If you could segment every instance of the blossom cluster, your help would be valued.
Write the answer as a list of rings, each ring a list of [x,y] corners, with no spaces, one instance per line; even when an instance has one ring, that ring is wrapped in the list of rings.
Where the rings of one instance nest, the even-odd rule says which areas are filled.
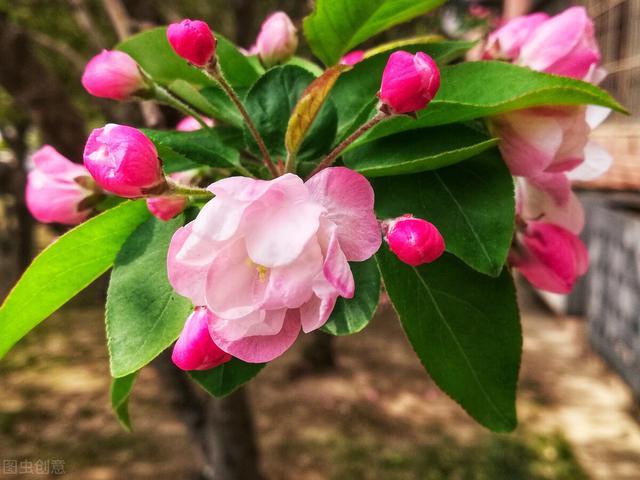
[[[602,147],[589,140],[590,132],[606,119],[610,111],[602,107],[588,106],[556,106],[533,108],[506,113],[490,119],[490,130],[501,139],[500,148],[503,157],[512,173],[517,179],[517,220],[518,230],[510,258],[511,262],[535,287],[557,293],[569,293],[579,277],[586,273],[588,266],[588,252],[578,237],[584,226],[584,213],[579,201],[571,189],[571,180],[591,180],[605,172],[613,160]],[[539,71],[597,83],[607,75],[600,66],[601,55],[594,37],[594,26],[584,7],[572,7],[552,18],[541,12],[513,19],[489,35],[484,52],[484,59],[504,59]]]
[[[251,172],[207,182],[206,167],[166,175],[155,144],[141,130],[111,123],[93,131],[86,142],[82,165],[73,163],[46,145],[34,155],[35,169],[30,173],[26,196],[28,206],[37,220],[74,225],[84,221],[107,196],[146,200],[150,212],[163,221],[171,220],[191,205],[200,209],[194,219],[174,233],[167,256],[168,280],[177,293],[189,299],[194,307],[174,348],[173,362],[184,370],[207,370],[235,358],[252,363],[268,362],[285,352],[302,332],[313,332],[327,323],[339,298],[352,299],[357,288],[349,262],[362,262],[374,256],[384,240],[399,260],[414,268],[436,261],[446,250],[445,240],[435,224],[408,213],[396,218],[376,218],[374,191],[366,177],[343,166],[330,166],[356,137],[380,121],[402,115],[415,116],[437,96],[441,80],[438,64],[427,54],[399,50],[391,53],[381,78],[376,115],[318,164],[314,173],[306,180],[273,164],[266,154],[264,161],[271,178],[256,178]],[[509,260],[536,288],[567,294],[588,266],[587,250],[578,237],[584,225],[584,211],[571,189],[571,180],[592,178],[606,170],[612,159],[587,137],[608,112],[592,106],[535,107],[490,117],[489,130],[500,139],[500,151],[516,182],[516,232]],[[591,21],[582,7],[573,7],[552,18],[540,13],[514,19],[491,34],[484,47],[484,58],[508,61],[540,71],[598,83],[604,77]],[[118,100],[149,97],[163,92],[128,54],[117,51],[103,51],[88,63],[81,81],[88,92],[96,96]],[[218,66],[216,37],[207,24],[199,20],[182,20],[167,28],[167,42],[178,56],[220,84],[238,108],[259,146],[261,139]],[[291,59],[298,45],[297,30],[287,15],[279,11],[266,19],[254,46],[245,54],[257,56],[266,69]],[[215,120],[192,115],[183,119],[176,128],[181,131],[216,128]],[[353,51],[342,58],[341,64],[353,66],[366,59],[366,51]]]

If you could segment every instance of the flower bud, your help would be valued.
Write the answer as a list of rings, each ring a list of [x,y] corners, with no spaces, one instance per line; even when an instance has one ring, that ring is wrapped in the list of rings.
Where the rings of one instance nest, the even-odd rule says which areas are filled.
[[[168,221],[183,211],[187,204],[187,198],[182,195],[175,195],[171,196],[165,196],[148,198],[146,202],[149,210],[155,217],[163,221]],[[189,171],[173,173],[169,175],[170,179],[182,185],[191,185],[199,170],[195,169]]]
[[[403,262],[413,266],[417,266],[435,261],[442,255],[445,249],[445,245],[444,240],[437,228],[429,222],[419,218],[415,218],[409,214],[398,218],[385,221],[382,227],[386,229],[385,238],[389,245],[390,250]]]
[[[355,50],[348,53],[341,58],[340,64],[352,66],[357,64],[364,60],[365,52],[364,50]]]
[[[131,127],[113,124],[109,124],[104,127],[93,130],[87,142],[84,152],[84,164],[98,184],[104,189],[122,197],[133,198],[142,196],[149,193],[160,193],[162,186],[166,184],[156,149],[153,143],[140,131]]]
[[[82,165],[75,164],[60,154],[53,147],[46,145],[32,155],[35,167],[28,175],[26,190],[26,201],[27,207],[33,216],[42,223],[58,223],[70,225],[77,225],[87,218],[90,212],[85,200],[98,192],[86,187],[92,183],[89,173]]]
[[[534,13],[529,15],[517,17],[509,21],[489,35],[483,56],[486,59],[502,59],[513,60],[517,58],[523,45],[533,34],[537,28],[548,20],[549,16],[545,13]]]
[[[126,100],[137,92],[146,88],[146,84],[137,63],[125,52],[104,50],[99,54],[93,57],[86,65],[81,81],[86,91],[97,97],[119,100]]]
[[[378,96],[383,104],[389,107],[393,113],[404,114],[415,112],[424,109],[436,94],[440,86],[440,75],[438,67],[432,58],[423,52],[419,52],[414,55],[405,51],[397,51],[390,56],[382,77],[382,84]]]
[[[204,21],[184,19],[182,22],[170,24],[167,30],[167,38],[174,51],[181,57],[193,64],[199,67],[204,67],[211,61],[215,54],[217,42],[215,37],[209,26]]]
[[[208,330],[208,321],[212,314],[206,307],[197,307],[187,319],[183,330],[173,349],[172,358],[173,363],[181,369],[186,371],[199,370],[208,370],[216,367],[231,360],[232,356],[221,350],[213,341]]]
[[[287,61],[293,56],[298,46],[297,30],[288,15],[283,12],[276,12],[266,19],[262,26],[253,50],[258,54],[262,62],[267,68]]]
[[[202,125],[192,116],[189,116],[182,119],[176,126],[176,130],[184,132],[196,131],[202,129]],[[204,122],[210,127],[213,127],[215,124],[214,120],[206,117],[203,117]]]
[[[580,239],[574,234],[554,224],[538,221],[534,221],[527,224],[523,233],[517,235],[517,242],[509,257],[510,262],[535,288],[561,294],[570,293],[578,278],[586,273],[589,264],[588,251]]]

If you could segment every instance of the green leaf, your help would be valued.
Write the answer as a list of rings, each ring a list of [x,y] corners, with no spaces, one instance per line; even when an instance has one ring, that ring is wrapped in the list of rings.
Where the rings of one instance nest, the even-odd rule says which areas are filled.
[[[155,218],[151,218],[141,225],[126,241],[116,259],[107,295],[106,318],[107,334],[112,377],[118,378],[126,376],[138,370],[152,360],[177,339],[192,308],[191,302],[175,293],[168,281],[166,265],[167,250],[173,234],[183,223],[184,219],[182,215],[168,222],[163,222]]]
[[[449,167],[424,173],[380,178],[373,181],[376,198],[376,210],[379,218],[392,218],[408,213],[431,222],[439,229],[445,239],[446,249],[480,272],[497,277],[503,269],[513,236],[515,208],[513,179],[496,149],[481,155]]]
[[[319,77],[312,81],[310,85],[305,89],[300,99],[294,108],[289,120],[285,138],[285,146],[289,155],[295,156],[297,153],[307,133],[315,121],[321,109],[325,103],[331,90],[342,73],[351,68],[342,64],[328,69]]]
[[[132,431],[132,426],[128,409],[129,399],[133,386],[139,372],[135,372],[122,378],[113,378],[112,381],[110,394],[111,400],[111,405],[113,410],[124,429],[130,432]]]
[[[241,128],[243,123],[241,116],[233,104],[223,91],[219,87],[215,86],[206,87],[201,89],[183,80],[176,80],[168,86],[169,90],[200,112],[209,117],[221,120],[229,125],[237,128]]]
[[[375,260],[373,258],[363,262],[354,262],[350,264],[354,277],[356,288],[354,297],[350,299],[339,297],[328,321],[321,329],[325,332],[336,336],[348,335],[359,332],[365,328],[373,317],[379,302],[381,281],[380,276]]]
[[[159,147],[165,147],[196,164],[222,168],[232,168],[240,164],[240,153],[228,143],[237,142],[238,131],[234,129],[216,127],[208,130],[203,129],[190,132],[167,131],[144,129],[144,133]],[[166,160],[162,155],[162,151],[158,151],[161,159]],[[178,160],[174,156],[172,160]]]
[[[366,144],[362,147],[354,149],[347,153],[344,159],[346,166],[359,172],[368,177],[376,177],[407,174],[437,169],[451,165],[475,156],[496,145],[498,141],[468,127],[458,124],[441,127],[435,127],[409,131],[382,138]]]
[[[67,232],[38,255],[9,294],[0,308],[0,359],[4,356],[16,342],[110,268],[118,252],[127,238],[139,224],[150,216],[143,201],[125,203],[110,209]]]
[[[314,12],[304,20],[304,34],[314,54],[327,65],[335,65],[342,56],[364,41],[393,26],[408,21],[429,11],[441,5],[445,0],[317,0]]]
[[[624,108],[605,91],[594,85],[575,79],[537,72],[530,69],[502,62],[484,61],[482,62],[468,62],[441,68],[441,88],[436,96],[426,109],[418,113],[418,120],[405,117],[392,119],[376,127],[358,142],[360,144],[401,131],[465,121],[525,108],[549,105],[566,105],[589,104],[605,106],[624,113]]]
[[[274,160],[286,158],[285,137],[290,115],[309,84],[314,80],[314,76],[304,69],[291,65],[286,65],[271,69],[255,83],[247,95],[245,103],[247,109]],[[306,136],[299,151],[298,157],[299,161],[314,159],[329,151],[335,137],[337,118],[335,109],[331,101],[326,101],[322,107]],[[249,131],[245,127],[245,140],[254,154],[261,158],[259,150]]]
[[[512,431],[517,426],[516,407],[516,390],[521,356],[522,338],[514,284],[506,268],[498,278],[487,277],[471,270],[454,257],[446,254],[434,263],[415,268],[401,262],[383,245],[377,257],[387,290],[409,340],[422,363],[438,386],[455,400],[476,420],[493,431],[502,432]]]
[[[188,374],[210,394],[216,397],[222,397],[231,393],[257,375],[267,364],[254,364],[244,362],[234,357],[230,361],[210,370],[200,371],[192,371]]]
[[[303,68],[314,75],[314,77],[318,77],[322,74],[324,70],[319,66],[315,63],[302,57],[294,56],[286,64],[297,66]]]
[[[342,138],[346,136],[346,132],[363,123],[360,117],[364,116],[366,122],[377,102],[376,94],[380,88],[382,74],[393,49],[374,55],[355,65],[352,70],[344,73],[338,80],[331,93],[330,97],[337,109],[339,118],[338,137]],[[469,42],[451,41],[434,41],[423,43],[407,45],[402,48],[412,53],[423,51],[435,59],[441,67],[448,62],[457,58],[465,53],[471,45]]]

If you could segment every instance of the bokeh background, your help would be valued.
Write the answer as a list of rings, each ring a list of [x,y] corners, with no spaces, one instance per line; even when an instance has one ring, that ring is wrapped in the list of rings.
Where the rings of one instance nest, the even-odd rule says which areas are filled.
[[[592,270],[570,297],[544,296],[521,285],[524,337],[524,351],[518,403],[520,425],[513,435],[493,435],[476,424],[430,381],[403,335],[390,305],[384,301],[365,333],[332,341],[322,334],[309,337],[267,368],[244,390],[222,401],[206,398],[162,357],[141,373],[130,404],[134,433],[124,432],[111,412],[108,395],[110,381],[103,322],[104,281],[99,281],[22,341],[0,364],[0,477],[97,479],[328,479],[523,480],[640,479],[640,431],[637,399],[640,394],[640,102],[640,0],[538,1],[525,0],[476,2],[458,0],[430,15],[377,37],[375,42],[432,31],[468,38],[479,38],[499,16],[515,16],[537,8],[554,13],[573,3],[584,3],[594,18],[608,78],[603,85],[633,112],[630,117],[614,115],[594,136],[615,155],[614,167],[602,180],[578,186],[587,208],[588,224],[584,236],[592,257]],[[46,142],[78,162],[89,130],[108,121],[139,126],[172,127],[180,118],[175,112],[149,104],[125,104],[95,99],[82,90],[79,79],[86,61],[96,53],[141,30],[187,17],[206,19],[214,29],[244,47],[251,46],[267,13],[285,9],[297,23],[312,10],[310,0],[0,0],[0,300],[35,254],[62,231],[33,223],[24,205],[24,187],[30,152]],[[481,19],[469,14],[469,6],[488,6],[492,16]]]

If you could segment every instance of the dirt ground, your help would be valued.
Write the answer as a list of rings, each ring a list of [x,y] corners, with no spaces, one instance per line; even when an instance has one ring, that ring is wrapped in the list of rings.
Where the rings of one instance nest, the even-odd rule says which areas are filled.
[[[525,350],[518,401],[520,425],[513,435],[493,435],[474,423],[464,412],[433,385],[408,345],[389,306],[383,304],[365,333],[337,340],[338,369],[329,373],[292,379],[290,373],[299,361],[300,346],[266,368],[248,388],[256,416],[263,469],[269,479],[298,480],[332,479],[509,480],[640,480],[640,429],[632,416],[637,413],[628,390],[585,345],[583,321],[555,318],[529,300],[525,304],[524,325]],[[123,431],[111,413],[108,401],[109,380],[102,317],[100,310],[76,305],[54,316],[24,340],[0,365],[0,478],[17,478],[7,473],[7,466],[34,472],[18,478],[44,478],[35,469],[63,465],[65,478],[82,480],[141,479],[190,479],[198,469],[192,445],[153,367],[143,370],[131,401],[131,413],[135,430],[131,435]]]

